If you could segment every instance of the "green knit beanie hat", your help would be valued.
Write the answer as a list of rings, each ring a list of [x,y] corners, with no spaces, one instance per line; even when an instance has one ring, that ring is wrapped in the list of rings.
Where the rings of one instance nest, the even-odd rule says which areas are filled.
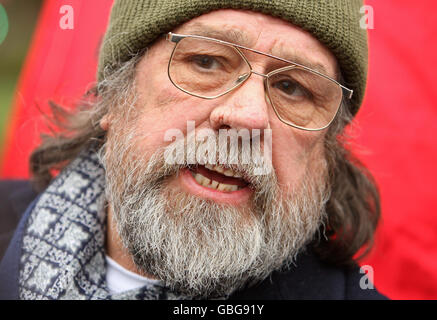
[[[159,36],[196,17],[217,9],[245,9],[259,12],[283,19],[309,32],[329,49],[335,56],[339,64],[344,81],[344,85],[354,90],[352,101],[352,113],[356,114],[362,102],[365,90],[367,74],[367,31],[360,26],[362,0],[115,0],[112,10],[109,25],[103,41],[99,57],[98,80],[102,80],[105,74],[112,72],[121,63],[130,59],[132,55],[142,50]]]

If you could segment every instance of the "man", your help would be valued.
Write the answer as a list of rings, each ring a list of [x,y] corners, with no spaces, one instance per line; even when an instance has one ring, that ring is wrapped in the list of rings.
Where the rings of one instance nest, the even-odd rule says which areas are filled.
[[[4,242],[9,244],[0,267],[1,298],[48,299],[383,299],[377,291],[362,285],[364,279],[353,259],[360,248],[370,245],[379,216],[379,195],[371,177],[342,145],[341,133],[359,109],[364,93],[367,63],[367,33],[359,28],[360,1],[158,1],[115,1],[100,54],[97,88],[87,104],[74,115],[66,115],[58,106],[53,108],[66,131],[46,140],[33,152],[30,162],[34,185],[40,193],[36,199],[26,183],[2,182],[2,201],[7,204],[1,215],[11,221],[27,207],[11,240],[14,227],[5,227]],[[56,178],[52,177],[54,169],[60,171]],[[14,212],[15,202],[22,206]]]

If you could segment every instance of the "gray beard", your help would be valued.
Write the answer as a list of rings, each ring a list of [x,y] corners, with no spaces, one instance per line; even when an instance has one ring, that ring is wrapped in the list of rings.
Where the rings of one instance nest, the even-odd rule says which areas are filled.
[[[265,279],[271,272],[288,267],[309,241],[313,240],[326,217],[325,204],[329,197],[325,181],[325,170],[308,169],[298,188],[286,192],[280,190],[275,173],[254,177],[250,182],[254,190],[251,206],[246,208],[223,205],[185,193],[171,193],[167,187],[169,178],[174,178],[185,165],[169,165],[164,162],[163,150],[158,150],[148,161],[135,155],[141,154],[130,138],[136,135],[132,133],[113,136],[100,152],[102,163],[106,170],[106,196],[112,210],[114,221],[123,244],[132,257],[137,268],[162,280],[170,289],[191,297],[208,298],[228,296],[235,290]],[[254,168],[249,165],[234,165],[233,168],[250,176]]]

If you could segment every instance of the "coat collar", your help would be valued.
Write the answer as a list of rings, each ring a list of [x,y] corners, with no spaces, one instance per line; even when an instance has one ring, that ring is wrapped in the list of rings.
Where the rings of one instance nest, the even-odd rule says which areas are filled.
[[[30,181],[22,181],[16,183],[20,183],[19,184],[16,190],[14,190],[9,197],[9,199],[11,206],[14,211],[15,216],[18,222],[31,202],[36,198],[38,194],[32,187]]]
[[[0,264],[0,300],[19,300],[19,289],[18,282],[19,284],[20,261],[22,246],[22,240],[30,214],[39,198],[38,196],[26,210],[20,221],[7,250]],[[19,206],[15,208],[19,209]]]

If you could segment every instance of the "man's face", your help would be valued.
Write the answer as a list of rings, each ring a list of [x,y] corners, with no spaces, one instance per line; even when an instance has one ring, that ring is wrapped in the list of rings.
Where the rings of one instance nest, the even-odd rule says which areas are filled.
[[[162,39],[153,44],[138,64],[135,81],[136,100],[132,109],[122,115],[114,113],[108,117],[108,139],[104,159],[107,175],[107,196],[123,243],[128,249],[139,269],[163,279],[167,284],[187,294],[207,295],[212,294],[227,294],[250,279],[260,279],[292,258],[313,236],[320,225],[324,213],[326,165],[324,161],[323,146],[325,131],[309,132],[288,126],[279,120],[266,98],[262,77],[253,76],[237,89],[216,99],[208,100],[192,96],[176,88],[169,79],[167,72],[168,63],[174,45]],[[177,129],[187,135],[187,121],[194,121],[196,131],[206,127],[216,132],[223,129],[271,130],[272,136],[271,160],[273,168],[271,173],[251,179],[254,172],[251,166],[232,166],[236,171],[248,179],[238,182],[219,176],[217,166],[212,174],[200,165],[189,166],[185,164],[172,166],[165,163],[163,151],[170,143],[163,138],[169,129]],[[239,32],[241,45],[299,62],[305,65],[317,65],[327,75],[335,78],[337,67],[334,56],[311,35],[279,19],[253,12],[230,10],[220,10],[203,15],[188,22],[173,31],[182,34],[197,34],[199,29],[212,31],[215,38],[236,42],[228,36]],[[273,70],[269,58],[254,54],[248,56],[253,70],[266,74]],[[210,178],[216,177],[219,183],[234,184],[239,188],[206,187],[195,178],[196,174],[203,174]]]

